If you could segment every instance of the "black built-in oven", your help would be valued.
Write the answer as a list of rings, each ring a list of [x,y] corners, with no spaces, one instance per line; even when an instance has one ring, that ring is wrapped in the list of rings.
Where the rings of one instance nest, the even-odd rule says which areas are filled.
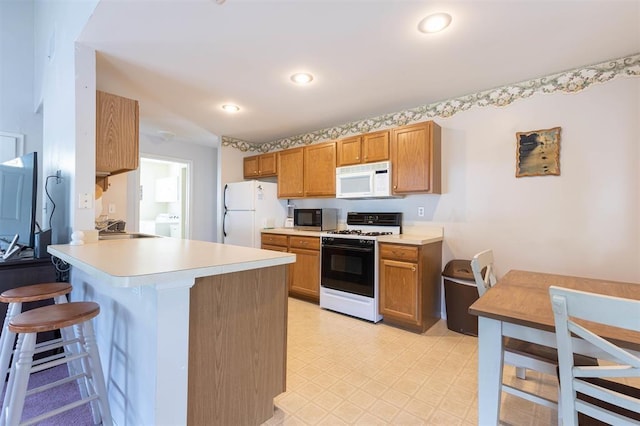
[[[326,236],[322,238],[321,267],[321,285],[327,288],[360,295],[373,298],[375,293],[375,247],[376,241],[372,239],[352,239]]]

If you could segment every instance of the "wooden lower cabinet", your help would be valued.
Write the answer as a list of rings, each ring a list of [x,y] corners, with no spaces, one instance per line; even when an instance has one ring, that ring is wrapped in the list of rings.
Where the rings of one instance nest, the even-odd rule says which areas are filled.
[[[316,250],[311,250],[295,248],[291,248],[288,252],[296,254],[296,262],[290,265],[289,286],[289,295],[306,299],[318,303],[319,301],[319,286],[320,264],[320,252]]]
[[[289,296],[304,299],[315,303],[319,303],[320,282],[320,238],[308,236],[290,236],[279,234],[262,233],[261,248],[269,250],[288,252],[296,254],[296,262],[289,265],[288,276],[288,282]]]
[[[420,246],[383,243],[379,245],[380,254],[379,273],[379,308],[384,322],[417,332],[422,333],[440,319],[441,304],[440,300],[441,252],[442,242],[437,242]]]

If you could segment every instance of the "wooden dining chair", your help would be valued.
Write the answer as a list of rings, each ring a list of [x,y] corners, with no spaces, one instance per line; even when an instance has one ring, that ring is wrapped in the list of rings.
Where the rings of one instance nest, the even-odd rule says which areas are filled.
[[[640,301],[551,286],[549,290],[555,323],[559,360],[560,396],[563,424],[571,426],[578,424],[578,414],[582,413],[591,418],[609,424],[640,424],[640,389],[611,380],[613,378],[640,378],[640,353],[626,350],[603,338],[594,331],[598,323],[640,333]],[[588,367],[576,365],[574,359],[576,343],[572,335],[590,348],[601,353],[600,357],[613,360],[615,364]]]
[[[504,364],[516,367],[516,376],[520,379],[526,379],[526,369],[530,369],[556,377],[558,364],[557,351],[553,348],[512,338],[505,338],[503,343],[504,351]],[[494,259],[493,252],[489,249],[476,254],[471,261],[471,266],[478,291],[480,297],[497,282],[494,270]],[[547,407],[558,410],[557,402],[507,384],[502,382],[501,388],[505,392]],[[589,365],[597,365],[597,360],[583,356],[577,363]]]

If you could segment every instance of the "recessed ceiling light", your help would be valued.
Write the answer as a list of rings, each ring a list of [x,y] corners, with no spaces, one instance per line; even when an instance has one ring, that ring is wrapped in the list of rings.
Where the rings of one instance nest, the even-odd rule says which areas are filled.
[[[239,106],[232,104],[224,104],[226,105],[222,105],[222,109],[227,112],[232,113],[238,112],[240,110]]]
[[[163,140],[167,141],[171,140],[176,136],[173,132],[165,130],[158,130],[158,134]]]
[[[448,27],[452,19],[451,15],[444,13],[436,13],[428,16],[421,20],[418,25],[418,30],[424,33],[435,33],[441,31],[447,27]]]
[[[300,73],[296,73],[294,74],[290,77],[293,82],[297,84],[306,84],[310,83],[313,79],[313,75],[309,73],[302,72]]]

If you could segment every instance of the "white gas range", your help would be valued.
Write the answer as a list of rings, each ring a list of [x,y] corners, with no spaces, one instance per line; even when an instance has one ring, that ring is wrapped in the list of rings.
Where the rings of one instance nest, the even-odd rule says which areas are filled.
[[[379,295],[378,284],[378,250],[377,237],[381,235],[401,234],[402,213],[361,213],[349,212],[347,216],[347,229],[321,233],[321,264],[320,307],[332,310],[375,322],[381,321],[382,317],[379,313],[378,300]]]

